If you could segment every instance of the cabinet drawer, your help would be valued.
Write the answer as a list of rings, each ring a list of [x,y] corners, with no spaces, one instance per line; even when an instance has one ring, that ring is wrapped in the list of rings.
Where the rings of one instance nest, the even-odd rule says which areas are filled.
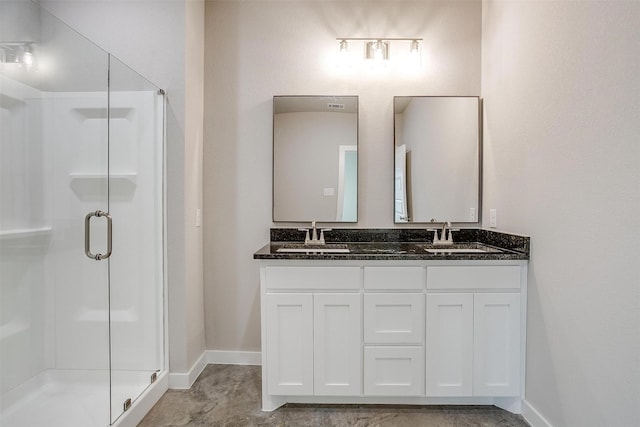
[[[366,343],[386,343],[422,344],[424,333],[424,294],[419,293],[393,294],[373,293],[364,295],[364,339]]]
[[[404,289],[408,290],[417,289],[424,289],[425,271],[424,267],[364,267],[364,285],[365,289],[380,290],[393,290]]]
[[[424,386],[423,376],[423,347],[388,347],[366,346],[364,350],[364,395],[387,396],[415,396],[422,395]]]
[[[267,289],[331,289],[335,290],[348,289],[361,289],[361,267],[311,267],[267,266],[265,272]]]
[[[427,289],[520,289],[520,276],[521,270],[520,266],[497,266],[431,266],[427,267]]]

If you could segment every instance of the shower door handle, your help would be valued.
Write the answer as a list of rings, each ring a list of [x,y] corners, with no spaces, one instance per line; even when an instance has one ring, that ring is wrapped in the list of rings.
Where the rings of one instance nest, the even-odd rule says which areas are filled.
[[[97,260],[101,260],[106,259],[110,257],[112,252],[112,217],[108,213],[98,210],[97,211],[88,213],[85,218],[85,252],[86,256],[92,259]],[[96,217],[105,217],[107,220],[107,252],[104,254],[92,254],[90,251],[90,230],[91,218],[95,216]]]

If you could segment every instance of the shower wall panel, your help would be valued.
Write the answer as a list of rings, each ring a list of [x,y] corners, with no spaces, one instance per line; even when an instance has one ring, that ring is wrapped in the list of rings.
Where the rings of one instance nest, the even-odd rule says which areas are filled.
[[[44,164],[47,147],[42,142],[41,111],[41,92],[17,82],[0,76],[0,167],[0,361],[0,392],[4,393],[34,376],[52,364],[52,354],[51,350],[53,317],[52,304],[53,297],[52,280],[46,273],[50,259],[51,226],[46,214],[47,209],[46,196],[49,186],[46,175],[48,169]]]
[[[157,192],[155,174],[160,166],[157,127],[154,117],[156,93],[129,93],[112,93],[109,136],[109,183],[106,172],[107,153],[102,157],[95,155],[96,151],[106,147],[107,108],[102,107],[105,94],[98,93],[56,94],[50,116],[50,137],[56,139],[58,148],[53,160],[56,164],[55,191],[56,233],[64,233],[64,238],[56,239],[56,358],[56,369],[109,369],[109,330],[104,326],[111,321],[111,368],[126,370],[156,370],[159,355],[157,327],[161,306],[153,290],[161,280],[160,273],[151,275],[145,272],[157,271],[157,253],[146,250],[148,243],[161,239],[154,217],[154,199]],[[83,220],[86,213],[104,208],[101,204],[102,193],[106,194],[108,183],[109,211],[113,218],[113,253],[110,259],[110,275],[91,275],[98,262],[84,256],[78,243],[84,240]],[[106,248],[106,222],[93,218],[91,228],[91,246],[97,250]],[[80,272],[65,268],[73,262],[77,263]],[[76,341],[82,336],[82,346]]]
[[[56,320],[55,325],[55,369],[109,369],[108,302],[109,298],[108,277],[108,265],[88,258],[84,255],[84,220],[87,213],[98,210],[107,211],[107,187],[108,153],[106,112],[107,92],[67,93],[59,92],[50,94],[44,116],[44,127],[48,142],[56,148],[49,160],[56,166],[52,177],[53,189],[53,241]],[[91,248],[95,253],[106,247],[106,222],[94,219],[91,226]]]

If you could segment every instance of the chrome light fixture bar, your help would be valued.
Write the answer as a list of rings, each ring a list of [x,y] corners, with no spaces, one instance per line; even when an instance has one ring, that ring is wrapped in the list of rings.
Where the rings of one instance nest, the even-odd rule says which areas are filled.
[[[360,41],[364,42],[365,48],[364,59],[383,60],[388,60],[390,56],[390,42],[395,41],[405,41],[409,42],[409,52],[413,54],[419,53],[420,43],[424,40],[421,38],[379,38],[375,37],[369,38],[356,38],[344,37],[335,39],[339,42],[339,51],[342,55],[349,52],[348,42],[353,41]]]

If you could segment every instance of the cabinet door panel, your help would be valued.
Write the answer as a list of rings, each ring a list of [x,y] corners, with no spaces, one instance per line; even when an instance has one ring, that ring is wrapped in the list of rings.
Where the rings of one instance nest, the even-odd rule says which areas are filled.
[[[266,294],[267,373],[268,393],[275,395],[313,395],[313,296],[309,294]]]
[[[360,395],[361,389],[361,295],[353,293],[344,294],[314,294],[314,395]]]
[[[370,396],[418,396],[423,394],[424,363],[422,347],[414,346],[399,347],[401,346],[390,347],[368,346],[364,350],[364,394]]]
[[[364,295],[364,334],[366,343],[389,343],[422,344],[424,337],[424,295],[415,293],[405,294],[390,294],[377,293]]]
[[[473,342],[473,293],[461,293],[459,294],[427,294],[426,342],[426,395],[431,396],[472,396]]]
[[[474,396],[516,396],[520,394],[520,295],[513,293],[488,293],[486,294],[475,294],[474,301],[474,346],[475,350],[474,365]]]

